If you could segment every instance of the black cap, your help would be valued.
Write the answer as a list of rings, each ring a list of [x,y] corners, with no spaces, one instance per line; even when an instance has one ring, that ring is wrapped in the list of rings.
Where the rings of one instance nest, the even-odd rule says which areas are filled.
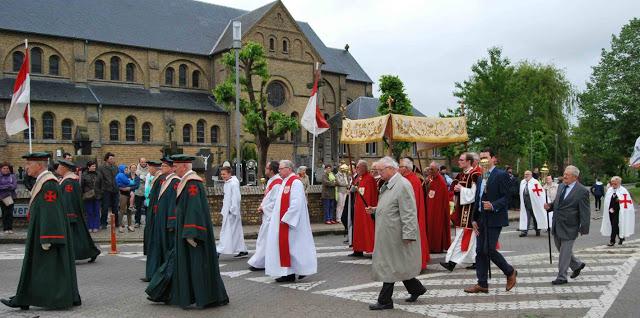
[[[48,153],[44,152],[34,152],[30,153],[27,153],[21,157],[27,160],[34,161],[46,161],[52,156]]]
[[[72,170],[74,170],[76,169],[76,165],[74,163],[67,160],[62,159],[58,159],[60,160],[57,160],[57,163],[62,165]]]
[[[175,154],[177,155],[173,155],[169,158],[175,163],[190,163],[194,161],[195,160],[195,156],[193,156],[182,154]]]
[[[170,158],[168,157],[164,157],[160,160],[170,166],[172,166],[174,161]]]
[[[160,161],[156,160],[149,160],[148,159],[147,164],[151,166],[157,167],[161,166],[162,163]]]

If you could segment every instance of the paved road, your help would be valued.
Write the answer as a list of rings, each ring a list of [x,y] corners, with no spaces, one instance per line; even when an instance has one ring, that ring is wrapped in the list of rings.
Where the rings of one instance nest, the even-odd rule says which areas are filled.
[[[549,282],[555,278],[557,254],[554,253],[554,264],[549,265],[546,236],[519,238],[513,221],[511,227],[506,228],[501,238],[502,252],[519,271],[518,284],[512,292],[504,292],[504,277],[494,265],[489,295],[469,295],[462,292],[462,288],[475,282],[475,273],[460,267],[451,274],[436,264],[444,259],[444,254],[432,255],[430,266],[419,278],[430,291],[415,304],[406,304],[402,299],[407,296],[403,287],[397,287],[394,296],[396,309],[382,313],[368,311],[367,305],[375,301],[380,284],[370,280],[370,259],[356,259],[346,256],[351,252],[342,242],[343,236],[324,236],[316,238],[319,261],[319,273],[292,284],[278,284],[261,273],[247,271],[246,261],[222,256],[221,271],[232,302],[227,306],[202,310],[183,310],[179,308],[150,303],[144,293],[145,284],[139,281],[144,269],[144,257],[141,253],[142,244],[130,244],[121,246],[122,253],[116,256],[103,255],[95,264],[78,263],[77,269],[83,305],[68,311],[18,310],[0,306],[1,317],[268,317],[510,317],[638,317],[640,312],[638,297],[640,290],[640,240],[633,240],[612,248],[603,246],[609,240],[599,235],[600,220],[593,220],[591,234],[578,239],[576,246],[579,255],[588,265],[580,276],[566,285],[552,286]],[[19,245],[0,245],[0,296],[5,297],[14,294],[20,270],[23,248]],[[253,248],[255,241],[248,241],[249,248]]]

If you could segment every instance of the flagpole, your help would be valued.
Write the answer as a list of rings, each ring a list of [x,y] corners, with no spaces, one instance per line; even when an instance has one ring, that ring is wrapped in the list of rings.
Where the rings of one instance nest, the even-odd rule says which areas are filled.
[[[31,117],[30,104],[31,103],[27,104],[28,124],[29,153],[33,153],[32,146],[32,135],[31,124],[32,126]],[[27,57],[29,53],[28,48],[28,39],[25,39],[25,53]],[[27,74],[30,74],[30,65],[28,65],[28,70]],[[28,58],[25,60],[29,60]]]
[[[312,144],[312,152],[311,173],[310,182],[312,186],[314,183],[314,179],[315,173],[314,175],[315,165],[315,146],[317,123],[315,123],[314,126]],[[319,79],[319,62],[316,62],[315,67],[314,81],[318,79]],[[318,106],[318,95],[319,95],[318,91],[316,91],[315,100],[316,98],[315,105],[317,108]]]

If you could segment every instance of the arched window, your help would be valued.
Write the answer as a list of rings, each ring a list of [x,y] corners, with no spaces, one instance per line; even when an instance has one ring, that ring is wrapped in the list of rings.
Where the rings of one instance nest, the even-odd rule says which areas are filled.
[[[36,129],[36,122],[35,118],[31,117],[31,124],[30,128],[31,134],[31,138],[34,139],[36,138],[35,133]],[[29,139],[29,129],[25,129],[23,132],[24,141]]]
[[[286,40],[283,40],[282,45],[282,49],[283,53],[288,53],[288,47],[289,49],[288,40],[284,39]]]
[[[24,53],[20,51],[15,51],[13,54],[13,64],[12,69],[14,72],[18,72],[20,69],[24,61]]]
[[[187,79],[186,80],[187,74],[187,67],[185,64],[181,64],[179,67],[179,86],[182,87],[186,87],[186,83]]]
[[[51,55],[49,58],[49,74],[52,75],[59,75],[59,57],[56,55]]]
[[[120,79],[120,58],[116,56],[113,56],[110,61],[110,79],[113,81],[119,81]]]
[[[104,71],[105,65],[104,61],[100,60],[96,60],[95,64],[94,77],[97,79],[104,79]]]
[[[43,115],[43,139],[54,139],[54,115],[50,112],[45,112]]]
[[[269,41],[269,50],[271,51],[275,51],[275,40],[274,38],[270,38]]]
[[[219,142],[218,136],[219,134],[219,127],[216,125],[215,125],[210,128],[210,135],[211,143],[216,144]]]
[[[64,119],[61,123],[62,140],[70,140],[72,139],[72,135],[73,121],[70,119]]]
[[[204,143],[205,141],[205,130],[206,122],[202,119],[197,122],[196,133],[196,142],[199,143]]]
[[[142,142],[150,142],[151,140],[151,134],[152,124],[148,122],[144,122],[142,126]]]
[[[201,73],[197,70],[194,70],[192,74],[192,87],[197,88],[199,88],[200,74]]]
[[[43,52],[42,49],[38,48],[39,47],[35,47],[31,49],[31,57],[30,55],[31,61],[31,73],[38,73],[38,74],[42,73],[42,56]]]
[[[291,141],[295,143],[299,143],[300,141],[300,131],[298,128],[298,131],[294,132],[295,131],[291,131]],[[292,111],[291,116],[294,120],[298,121],[298,114],[297,112],[293,112]]]
[[[135,141],[135,134],[136,118],[133,116],[129,116],[126,118],[125,125],[125,140],[128,141]]]
[[[173,86],[174,76],[174,70],[172,67],[168,67],[165,72],[165,85]]]
[[[115,121],[111,121],[109,125],[109,137],[110,141],[118,141],[119,139],[119,122],[114,120]]]
[[[189,124],[185,124],[183,127],[183,143],[191,143],[191,136],[192,126]]]
[[[285,92],[285,88],[283,83],[278,81],[273,81],[267,85],[267,99],[270,105],[277,107],[282,105],[285,101],[286,96]]]
[[[129,82],[135,82],[135,65],[132,63],[128,63],[126,66],[126,81]]]

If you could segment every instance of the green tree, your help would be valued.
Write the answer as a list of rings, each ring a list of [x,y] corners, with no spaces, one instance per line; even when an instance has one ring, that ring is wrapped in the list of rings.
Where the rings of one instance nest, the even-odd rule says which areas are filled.
[[[514,163],[519,157],[528,166],[533,153],[533,167],[539,167],[546,161],[552,163],[556,156],[556,133],[558,138],[557,157],[560,165],[568,143],[568,114],[572,112],[573,91],[563,72],[552,65],[545,65],[524,61],[513,65],[509,59],[503,56],[500,48],[493,47],[488,50],[489,56],[480,60],[471,67],[472,74],[468,80],[456,84],[455,95],[465,102],[470,143],[475,149],[490,145],[501,158],[502,164]],[[531,152],[532,134],[534,138],[534,148]]]
[[[240,80],[241,88],[248,98],[240,98],[240,111],[244,119],[244,130],[255,137],[255,145],[258,151],[258,167],[259,175],[263,176],[269,147],[277,139],[291,131],[296,131],[300,128],[295,118],[277,111],[268,109],[267,102],[266,85],[270,79],[264,49],[260,44],[253,42],[247,42],[239,53]],[[230,72],[229,77],[222,83],[217,86],[213,91],[216,101],[225,105],[228,111],[233,112],[235,108],[235,53],[231,51],[223,54],[221,62]]]
[[[588,167],[593,176],[604,175],[624,175],[627,163],[626,159],[630,156],[635,140],[639,134],[637,125],[640,120],[640,56],[640,19],[634,18],[627,24],[623,26],[619,35],[612,35],[611,48],[602,50],[599,64],[593,67],[593,71],[585,91],[578,96],[580,113],[578,126],[575,131],[578,147],[576,155]]]
[[[390,114],[413,115],[413,108],[410,100],[405,92],[404,85],[398,76],[388,75],[381,75],[379,82],[379,91],[381,92],[380,101],[378,108],[378,113],[382,115]],[[405,142],[398,142],[392,141],[393,147],[392,152],[395,158],[398,160],[404,151],[411,149],[413,143]],[[391,97],[391,107],[388,105]],[[388,142],[386,147],[388,150]]]

